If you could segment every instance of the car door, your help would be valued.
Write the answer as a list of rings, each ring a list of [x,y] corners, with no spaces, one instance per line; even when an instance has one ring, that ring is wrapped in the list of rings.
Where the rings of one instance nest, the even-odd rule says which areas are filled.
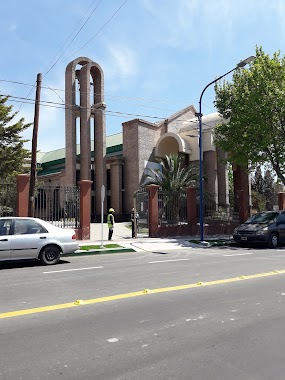
[[[11,219],[6,218],[8,219],[1,219],[0,222],[0,260],[9,260],[11,256],[10,250],[11,240],[12,236],[10,235],[12,222]]]
[[[276,224],[277,224],[277,228],[279,233],[279,241],[284,243],[285,241],[285,212],[281,212],[277,219]]]
[[[13,240],[11,242],[11,259],[15,260],[20,259],[33,259],[38,257],[39,248],[43,245],[42,241],[46,238],[46,230],[38,223],[32,219],[24,219],[19,218],[15,219]]]

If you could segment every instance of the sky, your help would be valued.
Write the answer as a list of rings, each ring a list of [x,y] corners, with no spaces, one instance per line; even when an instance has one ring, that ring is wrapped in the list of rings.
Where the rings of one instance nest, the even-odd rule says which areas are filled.
[[[65,69],[70,61],[81,56],[89,57],[103,68],[105,81],[106,125],[107,136],[122,132],[122,123],[138,117],[155,123],[192,104],[198,111],[201,92],[208,83],[232,69],[242,60],[255,54],[256,46],[262,46],[263,50],[271,56],[278,50],[285,56],[285,0],[279,0],[94,0],[2,0],[0,18],[1,44],[0,77],[0,95],[10,95],[9,103],[17,113],[15,120],[24,117],[26,123],[33,123],[34,117],[35,82],[38,72],[43,74],[37,148],[45,152],[65,147],[64,101]],[[204,115],[214,112],[214,89],[212,85],[204,92],[201,111]],[[25,131],[24,136],[28,141],[24,146],[31,148],[32,126]],[[226,79],[231,80],[230,74]]]

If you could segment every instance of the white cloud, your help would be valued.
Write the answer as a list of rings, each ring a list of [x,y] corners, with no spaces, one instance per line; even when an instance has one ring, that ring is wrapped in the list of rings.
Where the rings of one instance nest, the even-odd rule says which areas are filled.
[[[188,50],[204,47],[211,48],[222,35],[228,45],[232,44],[233,26],[243,22],[252,17],[256,17],[256,1],[252,0],[241,0],[237,3],[230,0],[178,0],[174,2],[167,0],[142,0],[141,4],[145,10],[153,16],[154,20],[152,27],[152,35],[156,36],[156,44],[162,46],[166,46]],[[244,6],[241,6],[240,2],[245,2]]]
[[[110,55],[110,60],[109,60],[113,75],[118,76],[128,77],[133,76],[137,73],[137,61],[135,52],[125,45],[116,44],[116,45],[108,45],[108,51]]]
[[[139,69],[139,61],[135,52],[129,47],[121,43],[114,44],[106,42],[105,46],[106,48],[106,55],[97,60],[102,68],[104,72],[105,84],[105,88],[108,88],[109,93],[115,92],[125,86],[130,86],[131,83],[136,80]]]

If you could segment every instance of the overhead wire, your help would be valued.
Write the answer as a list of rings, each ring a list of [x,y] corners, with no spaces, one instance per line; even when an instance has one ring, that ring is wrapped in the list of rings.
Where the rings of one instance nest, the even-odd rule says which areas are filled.
[[[180,103],[184,103],[187,101],[183,100],[171,99],[173,100],[167,99],[148,98],[136,97],[124,96],[120,95],[116,95],[105,93],[105,97],[116,98],[122,99],[139,100],[153,102],[159,102]],[[0,79],[0,82],[4,82],[11,83],[28,86],[35,86],[32,84],[30,84],[22,82],[14,81],[10,80]],[[67,93],[71,93],[74,91],[67,91],[63,89],[55,88],[48,86],[43,86],[40,88],[44,89],[48,89],[54,91],[58,91]],[[101,94],[94,92],[92,92],[92,94],[97,95],[101,95]],[[83,94],[87,94],[87,92],[82,92],[82,91],[79,93]]]
[[[76,35],[71,42],[67,47],[66,50],[74,40],[85,25],[90,18],[91,16],[97,8],[102,1],[103,0],[99,0],[99,2],[89,17],[83,25],[82,27]],[[27,95],[26,98],[27,99],[31,94],[36,87],[36,83],[30,90]],[[46,73],[45,71],[44,77],[48,72],[52,71],[51,70],[56,64],[61,57],[62,55],[59,58],[52,66]],[[17,111],[18,113],[21,110],[23,103],[22,103]],[[95,1],[92,2],[91,6],[93,5]],[[79,23],[81,22],[82,18],[81,18]],[[91,8],[89,7],[87,11]],[[72,35],[73,31],[71,34]]]
[[[49,67],[53,62],[56,58],[59,53],[60,53],[67,43],[68,41],[76,30],[88,12],[91,7],[92,7],[96,0],[93,0],[93,1],[87,10],[78,22],[74,29],[73,30],[69,35],[59,50],[49,63],[47,67]]]
[[[93,41],[95,37],[97,37],[100,32],[104,29],[115,16],[120,10],[127,2],[129,0],[124,0],[124,1],[121,5],[111,16],[107,21],[99,30],[96,34],[83,45],[73,53],[67,58],[60,62],[60,63],[65,62],[65,61],[70,59],[71,58],[75,55],[92,41]]]
[[[75,35],[69,43],[64,49],[62,53],[61,54],[52,65],[43,75],[44,76],[48,74],[58,62],[63,55],[70,46],[75,39],[79,34],[91,17],[97,9],[100,4],[103,0],[99,0],[99,1],[86,20]],[[61,51],[68,40],[74,32],[91,7],[94,4],[95,0],[93,2],[86,12],[70,35],[67,40],[63,45],[63,47],[59,50]],[[55,57],[59,54],[58,52]],[[55,59],[54,57],[52,61]]]
[[[105,110],[101,112],[106,112],[109,116],[128,117],[137,117],[142,118],[159,120],[160,121],[166,120],[170,117],[157,116],[151,115],[145,115],[125,112],[110,110]],[[71,110],[75,108],[85,109],[89,109],[93,107],[85,107],[60,103],[49,101],[41,100],[39,104],[43,106],[60,109],[69,109]],[[12,95],[2,94],[2,96],[8,97],[10,101],[18,102],[22,101],[27,104],[34,104],[33,99],[28,99],[21,97],[17,97]],[[191,120],[180,119],[176,119],[175,122],[184,123],[190,123],[197,124],[197,121]],[[212,126],[206,123],[202,122],[202,125],[212,128]],[[213,121],[219,121],[218,120]]]

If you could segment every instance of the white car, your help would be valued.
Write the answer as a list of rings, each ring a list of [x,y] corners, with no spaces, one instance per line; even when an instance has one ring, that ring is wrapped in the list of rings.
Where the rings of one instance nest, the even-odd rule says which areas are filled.
[[[78,244],[76,240],[76,235],[74,230],[60,228],[55,226],[50,223],[37,218],[21,217],[0,217],[0,261],[27,259],[38,259],[45,265],[50,265],[58,263],[61,254],[65,254],[72,253],[78,249]]]

